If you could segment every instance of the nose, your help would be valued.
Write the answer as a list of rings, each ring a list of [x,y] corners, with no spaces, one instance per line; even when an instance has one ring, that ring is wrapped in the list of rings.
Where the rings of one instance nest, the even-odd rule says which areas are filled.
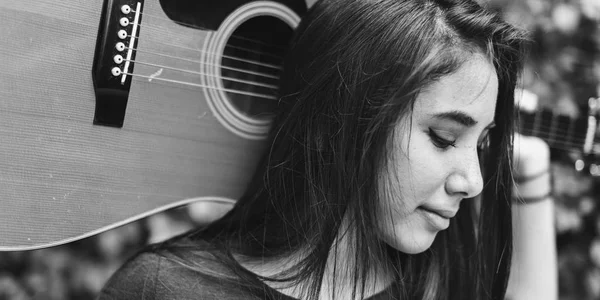
[[[481,194],[483,187],[483,181],[478,153],[476,149],[466,149],[469,153],[458,158],[456,163],[452,171],[447,177],[445,185],[446,192],[451,195],[459,195],[464,198],[471,198]]]

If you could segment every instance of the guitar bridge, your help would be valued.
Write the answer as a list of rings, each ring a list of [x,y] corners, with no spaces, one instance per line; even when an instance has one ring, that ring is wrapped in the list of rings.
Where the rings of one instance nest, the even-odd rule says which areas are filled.
[[[124,120],[131,83],[138,37],[139,36],[143,5],[143,0],[131,1],[106,0],[103,6],[96,46],[92,71],[96,101],[95,114],[93,124],[115,127],[122,128]]]

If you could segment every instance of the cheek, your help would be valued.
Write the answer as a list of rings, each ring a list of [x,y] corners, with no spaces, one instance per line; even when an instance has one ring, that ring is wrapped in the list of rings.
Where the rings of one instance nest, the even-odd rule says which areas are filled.
[[[441,155],[430,143],[428,137],[421,137],[413,133],[409,149],[403,144],[398,146],[387,174],[383,173],[381,178],[385,192],[380,198],[382,202],[379,211],[379,233],[383,241],[392,247],[402,252],[410,254],[418,253],[428,249],[437,234],[427,229],[427,224],[415,209],[427,201],[435,197],[444,187],[444,164],[441,160]]]
[[[397,188],[401,193],[407,205],[411,203],[416,204],[426,200],[443,187],[446,175],[447,162],[443,161],[443,154],[434,147],[426,134],[418,132],[413,132],[409,146],[405,152],[399,153],[396,166],[398,167],[396,172],[399,179]]]
[[[401,136],[393,146],[387,165],[384,171],[380,173],[379,184],[381,192],[380,196],[381,202],[381,216],[400,218],[412,212],[418,206],[433,196],[444,184],[444,163],[440,154],[432,145],[427,134],[420,132],[414,127],[409,141],[409,134]]]

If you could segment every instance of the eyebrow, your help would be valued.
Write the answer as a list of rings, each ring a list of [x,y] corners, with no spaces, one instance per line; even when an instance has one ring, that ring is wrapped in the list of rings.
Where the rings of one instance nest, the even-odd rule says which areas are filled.
[[[433,118],[440,120],[446,120],[453,121],[462,125],[466,127],[471,127],[479,123],[474,118],[467,114],[463,112],[454,110],[456,111],[451,111],[438,113],[433,115]],[[492,121],[486,128],[491,128],[495,126],[495,122]]]

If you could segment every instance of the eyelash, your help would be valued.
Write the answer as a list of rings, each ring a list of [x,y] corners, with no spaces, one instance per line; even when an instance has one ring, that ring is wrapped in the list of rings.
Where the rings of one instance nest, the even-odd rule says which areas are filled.
[[[456,148],[456,140],[451,141],[443,138],[436,134],[434,130],[430,128],[429,131],[429,135],[431,139],[433,144],[437,147],[441,149],[446,149],[451,146]],[[489,145],[489,132],[488,132],[477,146],[478,150],[486,150],[486,149]]]
[[[451,146],[456,148],[456,140],[451,141],[443,138],[436,134],[434,130],[430,128],[429,131],[429,135],[434,145],[435,146],[441,149],[446,149]]]

